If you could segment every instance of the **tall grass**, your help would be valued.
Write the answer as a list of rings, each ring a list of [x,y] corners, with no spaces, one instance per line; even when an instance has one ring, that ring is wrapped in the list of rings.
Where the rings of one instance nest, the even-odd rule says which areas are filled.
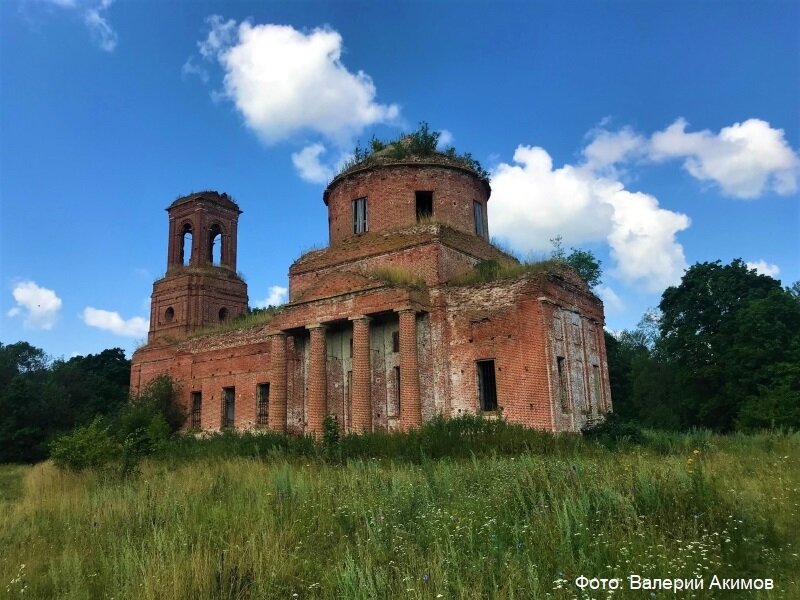
[[[488,428],[465,421],[458,430],[439,423],[439,433],[472,445],[462,456],[452,457],[450,442],[442,442],[438,458],[421,431],[404,443],[401,436],[342,438],[340,459],[330,460],[307,439],[294,448],[281,448],[278,436],[226,436],[173,448],[174,457],[160,456],[142,465],[139,478],[122,480],[93,472],[63,473],[47,462],[26,470],[21,491],[0,501],[0,594],[13,598],[446,598],[601,598],[607,594],[582,594],[571,584],[576,576],[623,577],[630,573],[656,577],[772,577],[777,584],[773,593],[761,592],[759,598],[799,598],[800,435],[786,434],[723,437],[703,434],[664,436],[653,434],[644,445],[619,446],[615,451],[576,437],[532,435],[522,447],[514,446],[525,436],[513,429]],[[640,592],[618,590],[613,598],[650,598]],[[697,598],[718,597],[710,590],[698,591]],[[488,440],[495,435],[496,453]]]

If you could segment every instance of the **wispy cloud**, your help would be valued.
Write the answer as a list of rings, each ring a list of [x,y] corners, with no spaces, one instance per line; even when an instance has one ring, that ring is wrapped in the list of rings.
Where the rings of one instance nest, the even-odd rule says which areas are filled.
[[[115,30],[111,26],[105,14],[114,0],[102,0],[99,4],[86,9],[83,16],[84,22],[88,28],[93,39],[98,46],[103,50],[107,52],[112,52],[116,47],[118,43],[118,36]]]
[[[96,45],[101,49],[107,52],[114,51],[118,43],[118,35],[109,22],[107,14],[114,0],[41,0],[45,3],[70,12],[79,11],[83,21]]]

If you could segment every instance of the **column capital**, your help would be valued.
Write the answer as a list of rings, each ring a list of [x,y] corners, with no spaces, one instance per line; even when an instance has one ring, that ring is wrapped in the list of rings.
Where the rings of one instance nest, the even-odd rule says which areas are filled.
[[[277,338],[281,337],[286,338],[288,335],[288,333],[282,330],[278,330],[268,333],[268,337],[273,338]]]
[[[393,309],[394,312],[399,314],[404,313],[411,313],[415,314],[419,312],[417,309],[411,306],[403,306],[405,307],[401,307]]]
[[[328,325],[321,323],[313,323],[305,326],[306,330],[322,329],[326,329]]]
[[[355,315],[347,318],[350,321],[365,321],[369,322],[373,318],[367,315]]]

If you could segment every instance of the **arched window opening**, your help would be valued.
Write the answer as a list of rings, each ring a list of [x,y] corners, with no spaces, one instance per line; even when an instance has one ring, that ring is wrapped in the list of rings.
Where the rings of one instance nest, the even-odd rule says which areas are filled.
[[[175,312],[174,311],[173,307],[168,307],[165,312],[165,321],[169,323],[173,321]]]
[[[208,258],[212,265],[220,265],[221,263],[223,238],[222,233],[222,228],[216,224],[211,227],[209,237],[209,243]]]
[[[181,264],[184,266],[188,266],[191,262],[193,244],[192,243],[192,226],[188,223],[184,225],[182,233],[181,254]]]
[[[219,310],[218,317],[219,315],[219,321],[222,322],[226,321],[228,317],[228,312],[227,308],[224,307]]]

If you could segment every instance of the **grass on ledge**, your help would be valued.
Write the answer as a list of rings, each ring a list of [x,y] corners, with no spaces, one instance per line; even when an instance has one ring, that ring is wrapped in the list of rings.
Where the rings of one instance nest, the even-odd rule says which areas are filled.
[[[367,273],[368,275],[379,279],[383,281],[388,285],[392,287],[409,287],[417,289],[422,289],[426,287],[425,280],[409,270],[401,267],[389,265],[377,268]]]
[[[188,334],[184,337],[175,339],[174,341],[179,341],[192,339],[234,331],[268,324],[280,309],[280,307],[269,307],[264,309],[253,309],[242,315],[234,319],[229,320],[216,324],[203,327]]]
[[[558,260],[546,260],[531,262],[515,263],[490,260],[478,263],[471,271],[450,280],[447,285],[454,286],[466,286],[492,282],[494,281],[515,279],[525,274],[557,271],[561,264]]]

